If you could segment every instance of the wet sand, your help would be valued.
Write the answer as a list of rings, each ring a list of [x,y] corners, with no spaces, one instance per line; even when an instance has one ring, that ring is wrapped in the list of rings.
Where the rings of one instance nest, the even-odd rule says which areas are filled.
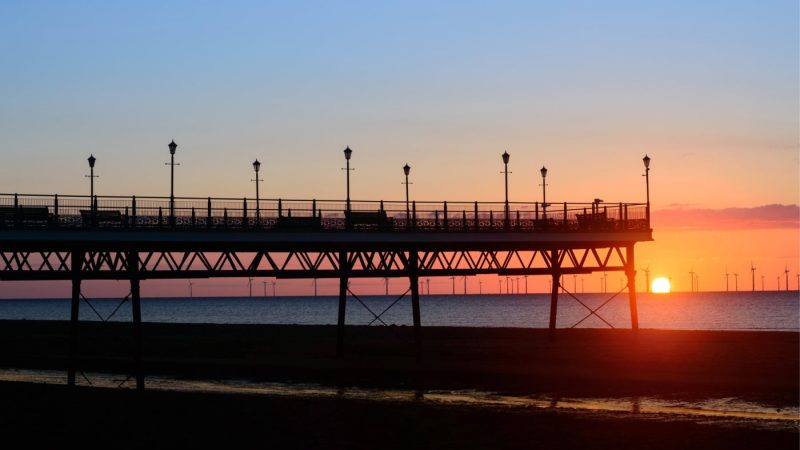
[[[683,417],[665,419],[654,415],[622,413],[587,413],[532,409],[490,408],[312,398],[299,398],[124,390],[15,383],[0,383],[0,393],[5,407],[0,410],[0,431],[7,443],[21,440],[29,445],[102,444],[119,448],[166,447],[189,448],[194,446],[228,448],[251,446],[292,449],[407,449],[414,448],[459,449],[517,449],[530,448],[575,449],[600,448],[629,449],[797,449],[798,430],[751,427],[734,421],[722,422]]]
[[[562,329],[552,343],[546,330],[471,328],[423,328],[424,350],[422,362],[415,360],[413,332],[409,327],[347,327],[345,359],[335,358],[336,328],[328,326],[205,325],[144,324],[145,373],[194,378],[238,378],[291,383],[306,382],[324,385],[416,389],[469,389],[518,394],[590,397],[646,396],[681,399],[733,397],[777,407],[798,407],[800,338],[799,333],[630,330]],[[548,448],[798,448],[797,429],[766,429],[739,423],[682,417],[665,419],[645,414],[576,412],[363,401],[355,399],[300,398],[168,392],[137,392],[0,382],[0,396],[15,406],[2,412],[2,431],[13,436],[29,433],[38,439],[63,438],[74,433],[135,445],[170,442],[199,443],[254,440],[284,448],[529,448],[541,445]],[[62,369],[66,367],[69,323],[0,321],[0,367]],[[80,368],[89,371],[130,373],[133,348],[132,329],[129,323],[81,323]],[[45,436],[34,431],[43,424],[53,431]]]
[[[145,373],[198,378],[244,378],[284,382],[311,382],[325,385],[417,389],[477,389],[503,393],[578,396],[673,396],[689,398],[734,397],[781,406],[797,406],[800,393],[800,334],[791,332],[738,332],[641,330],[635,334],[628,330],[580,329],[560,330],[554,343],[549,340],[547,330],[482,328],[423,328],[423,360],[416,362],[412,329],[408,327],[347,327],[344,358],[335,358],[336,328],[328,326],[216,325],[188,324],[144,324]],[[63,369],[67,367],[68,322],[0,321],[0,367]],[[131,373],[133,342],[130,323],[81,323],[79,350],[81,370]]]

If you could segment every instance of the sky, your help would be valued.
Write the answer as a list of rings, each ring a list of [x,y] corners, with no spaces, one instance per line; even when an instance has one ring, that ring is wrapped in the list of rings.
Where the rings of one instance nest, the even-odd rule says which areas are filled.
[[[707,265],[700,288],[718,289],[723,285],[713,258],[744,269],[756,252],[766,272],[798,271],[798,214],[754,226],[750,220],[707,221],[716,212],[736,207],[754,216],[765,206],[800,204],[798,3],[794,1],[582,1],[294,2],[196,1],[78,2],[9,0],[0,3],[0,181],[0,192],[87,194],[87,156],[97,157],[98,195],[169,195],[168,142],[177,141],[176,196],[254,196],[252,160],[262,161],[262,198],[343,198],[342,148],[353,148],[352,198],[357,199],[402,199],[402,165],[412,166],[412,199],[502,201],[501,152],[511,153],[509,188],[511,201],[540,201],[538,167],[548,167],[548,201],[644,201],[641,156],[651,156],[651,194],[656,242],[638,245],[639,261],[648,261],[666,276],[681,277],[693,266]],[[0,287],[0,296],[14,296],[21,288]],[[657,221],[696,210],[681,221]],[[763,247],[736,246],[741,242],[765,242]],[[690,222],[706,216],[702,226]]]

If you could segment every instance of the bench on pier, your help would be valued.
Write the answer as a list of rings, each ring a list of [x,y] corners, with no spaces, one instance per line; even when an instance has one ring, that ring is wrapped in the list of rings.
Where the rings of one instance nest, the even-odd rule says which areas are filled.
[[[609,227],[609,221],[606,212],[604,211],[597,213],[592,213],[576,214],[578,225],[580,230],[601,230]]]
[[[303,217],[282,216],[277,218],[276,225],[275,224],[276,229],[287,230],[322,230],[321,216]]]
[[[97,225],[101,224],[115,224],[120,225],[122,222],[122,215],[120,211],[116,210],[98,210],[94,211],[90,210],[80,210],[83,225],[90,225],[93,223]]]
[[[387,216],[386,212],[382,210],[376,211],[345,211],[346,222],[348,227],[365,228],[389,228],[392,226],[393,220]]]
[[[15,207],[0,207],[0,224],[5,226],[17,224],[22,225],[46,225],[51,222],[52,216],[49,212],[48,207],[28,206],[19,206]]]

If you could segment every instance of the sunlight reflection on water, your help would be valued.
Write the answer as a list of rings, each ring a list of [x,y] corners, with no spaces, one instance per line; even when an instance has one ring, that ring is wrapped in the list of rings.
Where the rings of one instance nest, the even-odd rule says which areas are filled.
[[[451,391],[435,390],[420,391],[397,389],[375,389],[331,387],[318,385],[259,382],[239,379],[223,380],[192,380],[150,375],[147,379],[147,389],[167,391],[259,395],[304,398],[336,398],[340,399],[391,402],[409,402],[476,407],[535,409],[554,409],[568,411],[583,411],[617,413],[648,414],[666,417],[686,416],[719,420],[732,420],[769,428],[796,428],[800,423],[800,407],[776,408],[732,398],[707,399],[700,401],[683,401],[644,397],[600,398],[568,398],[537,396],[511,396],[471,390],[455,390]],[[58,384],[66,384],[66,375],[64,371],[13,369],[0,369],[0,381]],[[133,389],[136,383],[119,375],[103,373],[86,373],[84,378],[77,379],[77,385],[111,388]]]

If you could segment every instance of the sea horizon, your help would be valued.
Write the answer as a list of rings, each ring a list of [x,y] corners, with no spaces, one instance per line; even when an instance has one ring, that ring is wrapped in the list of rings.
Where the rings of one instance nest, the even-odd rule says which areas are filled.
[[[800,331],[800,298],[797,291],[704,292],[659,294],[638,293],[637,298],[640,328],[688,330],[741,330]],[[253,296],[178,297],[142,297],[142,317],[145,322],[168,323],[316,325],[335,325],[337,318],[338,296]],[[548,325],[550,294],[537,293],[533,294],[445,294],[421,295],[422,326],[544,328]],[[577,300],[566,294],[559,295],[557,327],[562,328],[630,328],[627,292],[615,295],[598,293],[576,294]],[[410,296],[379,295],[347,296],[346,325],[412,325]],[[43,299],[0,299],[0,320],[69,320],[70,299],[62,298]],[[80,302],[80,321],[131,321],[130,306],[119,298],[95,298]],[[590,313],[588,308],[594,309],[608,301],[606,305],[596,311],[600,318]]]

